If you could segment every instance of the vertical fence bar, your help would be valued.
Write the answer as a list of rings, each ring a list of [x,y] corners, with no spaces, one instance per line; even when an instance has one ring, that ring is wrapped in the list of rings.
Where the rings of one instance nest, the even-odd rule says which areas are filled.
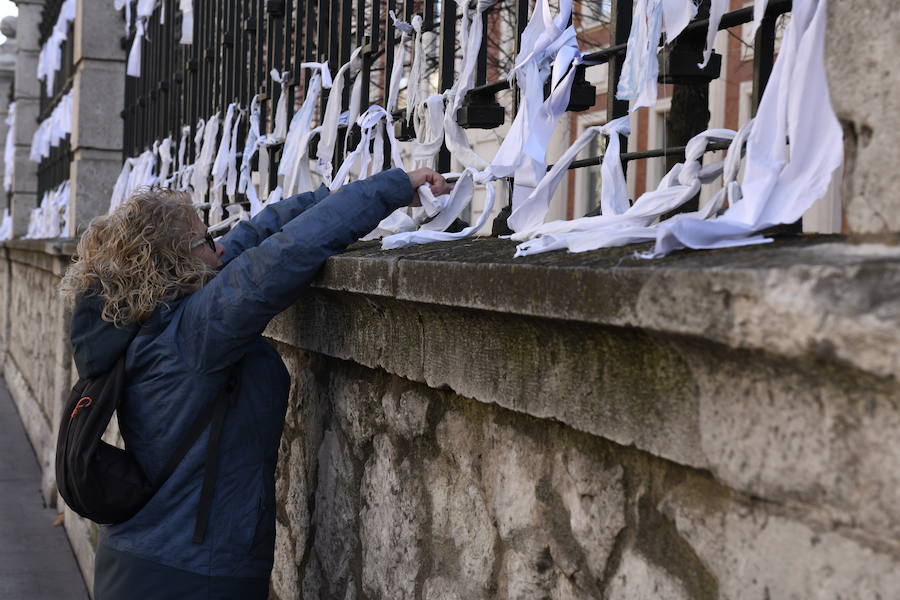
[[[439,75],[439,93],[443,93],[452,87],[455,73],[456,20],[457,4],[454,0],[443,0],[440,22]],[[437,170],[444,173],[449,172],[451,167],[451,159],[449,151],[443,142],[437,158]]]

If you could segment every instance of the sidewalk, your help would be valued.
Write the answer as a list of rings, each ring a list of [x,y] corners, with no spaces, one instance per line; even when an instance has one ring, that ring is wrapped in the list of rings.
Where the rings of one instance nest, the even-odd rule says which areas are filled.
[[[0,600],[87,600],[88,594],[63,528],[51,525],[57,511],[45,508],[41,497],[39,467],[4,381],[0,377]]]

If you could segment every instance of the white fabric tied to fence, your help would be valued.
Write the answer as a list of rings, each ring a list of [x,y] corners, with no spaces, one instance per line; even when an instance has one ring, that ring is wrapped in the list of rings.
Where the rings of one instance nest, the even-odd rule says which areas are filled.
[[[256,94],[251,101],[248,122],[248,132],[244,144],[240,169],[240,175],[238,185],[238,192],[246,194],[247,198],[250,203],[250,215],[254,216],[263,209],[255,186],[252,181],[252,175],[251,171],[253,158],[265,140],[260,131],[260,113],[259,98]]]
[[[132,15],[131,0],[114,0],[114,7],[117,11],[124,10],[124,33],[125,37],[129,37],[132,21]]]
[[[317,148],[317,171],[327,186],[331,187],[332,182],[333,166],[332,162],[337,139],[344,83],[348,75],[355,78],[362,66],[362,60],[361,56],[362,48],[358,47],[352,53],[348,62],[341,66],[333,78],[333,82],[326,105],[325,113],[322,122],[320,136]]]
[[[288,125],[287,120],[288,105],[289,99],[287,90],[288,86],[290,73],[288,71],[280,72],[275,69],[271,69],[270,75],[274,82],[278,83],[280,87],[279,97],[276,103],[275,119],[273,125],[273,131],[267,135],[266,145],[274,145],[282,143],[285,139]]]
[[[313,190],[314,186],[310,165],[309,150],[311,138],[319,130],[312,128],[315,110],[318,105],[322,89],[332,89],[332,81],[327,63],[301,63],[301,69],[309,69],[313,70],[302,105],[292,118],[278,168],[278,175],[282,176],[282,189],[285,196]]]
[[[189,45],[193,43],[193,25],[194,21],[193,16],[193,0],[179,0],[179,5],[182,15],[181,37],[180,44]]]
[[[59,15],[49,37],[40,50],[37,69],[37,78],[45,82],[46,95],[52,98],[56,72],[61,68],[62,51],[61,47],[68,37],[68,26],[76,17],[76,5],[75,0],[64,0],[61,6]]]
[[[714,47],[715,40],[721,20],[728,7],[729,0],[711,0],[709,23],[707,33],[706,45],[703,56],[703,60],[699,65],[700,68],[705,68],[711,57]]]
[[[754,37],[757,31],[760,26],[765,15],[768,3],[768,0],[754,0],[754,16],[751,33]]]
[[[0,241],[4,241],[12,239],[13,226],[12,219],[9,208],[5,208],[0,219]]]
[[[72,132],[72,112],[73,106],[72,91],[62,97],[51,113],[49,117],[40,123],[33,136],[30,154],[30,159],[34,162],[41,162],[45,158],[49,156],[51,147],[56,147],[65,137]]]
[[[632,26],[627,43],[628,47],[619,82],[616,97],[621,100],[634,100],[631,109],[632,113],[642,107],[654,106],[657,98],[657,86],[658,68],[657,53],[661,34],[665,33],[665,42],[671,44],[696,15],[697,7],[693,0],[637,0],[634,6]]]
[[[191,179],[191,184],[193,188],[193,200],[195,205],[204,204],[209,186],[209,178],[214,158],[220,121],[218,113],[209,117],[202,129],[202,147],[197,140],[201,135],[199,131],[195,142],[195,148],[198,148],[197,155],[193,168]]]
[[[488,165],[488,161],[482,157],[471,147],[464,129],[458,124],[456,119],[458,110],[463,106],[467,94],[474,86],[477,60],[483,37],[483,26],[482,15],[486,9],[495,4],[497,0],[478,0],[474,14],[470,13],[469,2],[461,2],[463,14],[460,26],[461,30],[462,63],[458,77],[451,89],[447,91],[447,102],[443,125],[446,146],[455,160],[467,168],[485,169]]]
[[[236,160],[233,136],[233,132],[238,128],[235,118],[238,107],[236,103],[231,103],[226,110],[225,117],[222,126],[222,135],[211,170],[212,182],[210,189],[210,199],[211,205],[209,213],[209,222],[212,226],[222,220],[223,195],[227,180]]]
[[[3,183],[4,189],[8,194],[12,189],[15,162],[15,149],[16,107],[16,102],[9,103],[7,118],[4,120],[7,127],[4,150],[4,176]]]
[[[69,195],[69,181],[64,181],[55,189],[45,193],[38,208],[32,209],[27,232],[23,239],[53,239],[61,237],[72,237],[72,232],[68,217]]]
[[[655,235],[655,221],[695,197],[703,184],[712,182],[722,174],[725,165],[722,161],[707,165],[701,165],[701,160],[710,141],[734,140],[738,133],[725,129],[711,129],[696,136],[689,141],[685,151],[686,160],[672,168],[655,190],[643,194],[633,205],[623,212],[571,220],[546,223],[528,232],[510,236],[517,241],[526,240],[517,247],[516,256],[530,255],[557,249],[568,249],[573,252],[578,252],[628,244],[653,239]],[[553,168],[566,169],[574,157],[574,153],[566,156],[567,162],[560,161]],[[740,147],[732,146],[730,151],[740,155]],[[619,159],[610,155],[604,158],[604,162]]]
[[[534,203],[533,191],[546,173],[546,153],[554,130],[568,105],[577,67],[583,61],[577,45],[575,28],[569,24],[572,8],[572,0],[561,0],[557,17],[551,17],[549,0],[542,0],[537,3],[528,24],[522,34],[520,52],[508,77],[516,81],[522,95],[520,106],[508,133],[488,169],[492,178],[515,176],[512,203],[512,212],[508,220],[509,227],[515,231],[529,229],[542,222],[545,209]],[[551,94],[544,99],[544,84],[549,75],[551,82]]]
[[[140,77],[141,71],[141,65],[142,43],[146,33],[146,25],[155,9],[157,4],[157,0],[138,0],[137,4],[135,24],[135,32],[134,39],[127,60],[126,75],[133,77]]]
[[[791,22],[788,26],[769,81],[761,101],[753,130],[748,138],[745,175],[741,188],[742,199],[734,204],[720,217],[714,220],[682,219],[661,225],[651,257],[663,256],[679,248],[707,249],[764,243],[772,240],[756,233],[769,227],[796,222],[819,199],[825,195],[835,170],[843,163],[842,129],[831,105],[824,63],[824,42],[827,14],[827,0],[794,0]]]

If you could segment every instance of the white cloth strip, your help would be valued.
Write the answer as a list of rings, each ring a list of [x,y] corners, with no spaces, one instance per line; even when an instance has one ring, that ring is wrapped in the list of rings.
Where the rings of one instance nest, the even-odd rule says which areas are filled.
[[[715,40],[721,20],[728,7],[729,0],[711,0],[709,23],[707,34],[706,45],[703,56],[703,60],[699,65],[700,68],[705,68],[711,57],[714,48]]]
[[[394,54],[393,62],[389,80],[388,92],[388,96],[385,108],[391,115],[396,109],[406,52],[406,44],[410,39],[414,31],[413,26],[409,23],[399,20],[393,10],[389,10],[389,15],[395,29],[402,33],[398,42],[398,46]],[[408,79],[407,86],[408,90],[411,83],[411,79]]]
[[[423,225],[419,230],[394,234],[384,238],[382,242],[382,249],[392,249],[404,247],[411,245],[429,243],[439,241],[448,241],[466,238],[476,233],[485,225],[493,207],[495,192],[492,182],[488,180],[476,181],[482,178],[482,174],[471,168],[465,170],[454,186],[448,203],[448,208],[443,211],[432,221]],[[487,194],[484,207],[476,223],[458,232],[448,232],[438,229],[428,228],[433,222],[447,214],[445,222],[449,220],[443,227],[449,226],[463,208],[471,203],[476,182],[485,184]],[[455,213],[456,216],[449,217]]]
[[[182,20],[180,44],[189,45],[193,43],[193,0],[179,0],[179,7],[182,14]]]
[[[132,17],[131,10],[131,0],[114,0],[114,7],[118,12],[124,8],[125,13],[124,18],[124,34],[127,38],[130,34]]]
[[[4,189],[8,194],[12,190],[15,162],[15,139],[16,117],[16,102],[9,103],[7,118],[4,120],[7,127],[4,150],[4,176],[3,183]]]
[[[6,241],[12,239],[13,227],[12,219],[9,208],[5,208],[0,219],[0,241]]]
[[[255,216],[262,208],[256,187],[252,181],[251,167],[253,158],[265,140],[260,133],[260,113],[259,98],[257,94],[251,101],[249,112],[248,131],[244,144],[238,186],[238,192],[245,193],[250,204],[250,215]]]
[[[61,61],[62,57],[61,46],[68,38],[68,28],[70,23],[75,20],[76,12],[76,0],[64,0],[60,8],[59,14],[50,35],[40,50],[37,69],[37,78],[44,81],[47,96],[52,97],[56,74],[61,67]]]
[[[218,114],[213,114],[206,122],[202,135],[202,146],[194,146],[199,148],[191,178],[191,184],[193,188],[193,198],[194,204],[201,204],[205,201],[207,192],[209,188],[209,178],[214,156],[219,127],[220,118]]]
[[[654,221],[682,205],[698,193],[702,184],[712,182],[722,174],[724,166],[722,161],[707,166],[700,163],[709,142],[734,139],[738,133],[725,129],[711,129],[696,136],[689,141],[685,151],[686,158],[685,163],[679,163],[664,177],[657,189],[644,194],[625,212],[621,213],[546,223],[528,232],[513,234],[513,240],[526,240],[517,247],[516,256],[530,255],[555,249],[566,248],[574,252],[650,240],[655,234]]]
[[[282,185],[284,195],[289,196],[314,189],[310,167],[309,148],[312,132],[312,124],[323,88],[331,88],[332,84],[330,73],[327,63],[302,63],[301,68],[313,69],[313,74],[308,83],[305,98],[299,110],[295,112],[291,120],[277,172],[283,177]]]
[[[142,41],[146,34],[146,25],[155,9],[157,4],[157,0],[138,0],[137,4],[135,24],[135,32],[134,39],[127,60],[126,75],[133,77],[140,77],[141,69]]]
[[[229,174],[230,165],[235,159],[235,154],[232,146],[233,130],[237,128],[235,121],[236,112],[238,108],[236,103],[232,103],[227,107],[222,126],[222,134],[211,170],[212,184],[210,188],[211,194],[211,207],[208,215],[210,224],[218,223],[222,218],[222,199]]]
[[[322,121],[320,137],[317,148],[317,171],[326,185],[331,185],[332,181],[334,153],[337,139],[344,85],[348,75],[354,78],[362,66],[361,52],[363,48],[359,47],[352,52],[349,61],[341,66],[334,77],[326,105],[325,113]]]
[[[657,53],[661,34],[665,33],[665,43],[672,43],[697,13],[697,5],[691,0],[637,0],[634,6],[632,25],[627,43],[628,48],[622,70],[616,96],[619,100],[633,100],[631,111],[655,105],[657,97],[657,86],[658,68]]]
[[[756,234],[761,230],[777,225],[795,222],[819,199],[825,195],[834,173],[843,161],[842,129],[832,108],[824,64],[824,40],[827,16],[827,0],[794,0],[791,22],[784,35],[783,42],[758,110],[755,124],[748,140],[745,175],[741,187],[742,199],[734,204],[720,217],[714,220],[684,219],[662,225],[656,239],[656,247],[647,256],[663,256],[678,248],[717,248],[768,242],[768,238]]]
[[[72,117],[73,101],[72,92],[70,91],[60,99],[48,118],[41,122],[33,135],[30,155],[30,159],[34,162],[40,162],[45,158],[49,156],[51,147],[56,147],[68,135],[72,133]]]
[[[267,145],[275,145],[283,142],[287,133],[287,113],[289,100],[287,90],[290,72],[286,71],[280,73],[274,68],[270,73],[271,78],[280,85],[280,91],[276,106],[275,118],[272,132],[266,136],[266,141]]]
[[[64,181],[56,188],[44,193],[39,207],[31,210],[28,229],[24,239],[53,239],[61,237],[71,237],[71,227],[68,213],[69,203],[69,181]]]

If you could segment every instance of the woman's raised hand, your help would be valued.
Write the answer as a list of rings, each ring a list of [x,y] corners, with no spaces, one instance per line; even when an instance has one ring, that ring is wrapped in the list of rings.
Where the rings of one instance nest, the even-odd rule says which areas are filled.
[[[450,192],[450,186],[444,178],[440,174],[433,170],[428,168],[421,168],[408,172],[409,179],[414,191],[411,206],[420,206],[418,194],[416,190],[422,185],[429,184],[431,191],[436,197]]]

